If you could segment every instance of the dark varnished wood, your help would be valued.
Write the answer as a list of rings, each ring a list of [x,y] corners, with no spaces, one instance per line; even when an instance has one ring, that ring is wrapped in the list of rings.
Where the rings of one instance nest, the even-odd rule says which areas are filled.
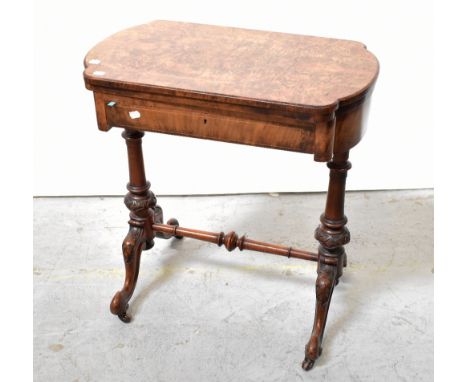
[[[343,246],[350,241],[350,233],[346,227],[347,219],[344,213],[345,187],[347,172],[351,167],[351,163],[347,160],[349,153],[334,156],[332,161],[327,164],[330,170],[330,177],[325,211],[320,218],[321,223],[315,232],[315,238],[320,242],[316,286],[316,302],[315,315],[312,333],[305,350],[305,358],[302,365],[304,370],[310,370],[321,353],[322,343],[329,307],[334,289],[343,273],[343,267],[347,264],[346,255]],[[336,265],[328,265],[332,259]]]
[[[303,370],[310,370],[321,354],[325,328],[332,294],[348,262],[344,247],[350,240],[344,208],[346,176],[351,165],[348,159],[350,149],[358,144],[364,134],[370,98],[378,73],[378,61],[362,44],[352,41],[165,21],[157,21],[119,32],[95,46],[86,56],[84,76],[86,87],[93,91],[99,130],[106,131],[113,127],[123,127],[127,146],[130,179],[124,201],[130,211],[129,230],[122,246],[126,274],[123,288],[116,293],[111,303],[111,311],[126,323],[130,321],[127,311],[138,277],[141,252],[154,246],[154,238],[189,237],[225,246],[230,251],[239,248],[308,260],[317,261],[316,298],[315,316],[311,335],[305,349]],[[216,233],[180,227],[174,218],[163,224],[163,213],[146,179],[141,142],[145,131],[155,132],[313,154],[316,161],[327,162],[330,172],[326,206],[314,235],[320,245],[317,253],[252,240],[234,233]]]
[[[164,234],[164,238],[171,237],[179,237],[177,238],[187,237],[216,244],[220,246],[224,245],[227,250],[231,251],[237,248],[241,251],[246,250],[256,251],[266,253],[312,261],[318,261],[318,254],[311,252],[290,247],[262,242],[253,240],[248,238],[244,235],[240,237],[232,231],[227,234],[223,232],[216,233],[181,227],[173,223],[171,224],[154,224],[153,229],[157,235],[160,233]],[[330,263],[336,265],[336,262],[333,258]]]
[[[220,141],[287,150],[314,153],[314,130],[306,127],[295,126],[285,118],[283,124],[272,122],[262,121],[260,116],[256,119],[247,119],[234,113],[223,115],[216,109],[211,111],[132,98],[105,94],[96,95],[100,102],[105,105],[104,110],[105,118],[107,124],[135,129]],[[133,111],[137,111],[141,114],[139,119],[132,119],[128,114]],[[110,100],[117,103],[112,107],[107,106]]]
[[[84,77],[87,88],[94,91],[99,128],[104,131],[114,126],[294,151],[312,153],[316,161],[329,161],[334,152],[345,152],[357,143],[363,135],[366,105],[378,73],[378,61],[358,42],[316,37],[165,21],[157,21],[118,32],[95,47],[86,55]],[[131,119],[127,112],[138,110],[142,116],[138,119]],[[107,107],[108,102],[115,102],[114,108]]]
[[[161,207],[157,205],[157,201],[155,196],[150,190],[150,184],[146,179],[142,149],[142,138],[144,133],[137,131],[125,130],[122,135],[126,142],[127,146],[129,169],[129,176],[130,180],[127,186],[128,192],[124,199],[124,203],[130,211],[129,231],[122,245],[123,254],[125,266],[125,281],[122,289],[116,293],[111,302],[110,307],[111,312],[116,315],[124,322],[129,323],[131,318],[127,315],[128,303],[132,296],[138,279],[141,251],[153,248],[155,234],[152,228],[152,224],[163,222],[163,213]]]

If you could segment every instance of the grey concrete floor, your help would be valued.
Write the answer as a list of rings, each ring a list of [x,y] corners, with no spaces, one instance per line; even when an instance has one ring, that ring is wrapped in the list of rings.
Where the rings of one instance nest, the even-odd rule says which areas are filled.
[[[36,381],[370,381],[433,381],[433,192],[426,190],[416,191],[367,192],[348,193],[346,206],[352,242],[347,246],[348,266],[334,293],[329,315],[322,356],[312,371],[304,372],[300,366],[312,325],[315,300],[316,263],[245,251],[228,252],[214,245],[193,240],[158,240],[153,250],[143,252],[140,277],[129,311],[133,318],[132,324],[124,324],[109,312],[109,300],[122,285],[124,274],[120,245],[127,231],[127,212],[121,198],[42,198],[34,200],[34,373]],[[183,226],[215,231],[235,231],[255,239],[310,249],[316,248],[313,232],[324,206],[324,194],[281,194],[195,197],[159,197],[158,202],[164,209],[166,218],[177,217]]]

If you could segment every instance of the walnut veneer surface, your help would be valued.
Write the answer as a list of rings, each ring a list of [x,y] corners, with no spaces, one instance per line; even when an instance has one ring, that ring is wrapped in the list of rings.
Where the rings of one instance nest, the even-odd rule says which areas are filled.
[[[99,129],[106,131],[114,126],[170,134],[314,154],[314,160],[323,162],[331,159],[333,154],[344,153],[357,144],[365,133],[365,124],[370,96],[378,74],[379,65],[377,60],[361,43],[353,41],[169,21],[155,21],[119,32],[97,44],[86,56],[84,76],[86,87],[94,92],[96,111]]]
[[[220,97],[247,104],[270,103],[292,107],[322,108],[328,106],[335,106],[337,102],[359,97],[371,87],[378,75],[378,62],[362,43],[353,41],[206,25],[168,21],[155,21],[116,33],[94,47],[85,58],[85,79],[87,84],[108,87],[121,87],[124,82],[127,89],[140,90],[170,94],[176,91],[181,95],[202,99]]]

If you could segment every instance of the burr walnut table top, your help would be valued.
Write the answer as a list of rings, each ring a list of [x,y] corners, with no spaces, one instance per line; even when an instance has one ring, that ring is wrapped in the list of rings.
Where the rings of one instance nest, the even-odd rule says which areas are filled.
[[[225,27],[167,21],[155,21],[116,33],[95,46],[86,56],[84,78],[88,88],[103,88],[118,89],[252,106],[270,106],[287,111],[298,111],[306,109],[334,110],[342,103],[347,103],[363,97],[376,80],[379,68],[378,62],[362,43],[354,41]]]

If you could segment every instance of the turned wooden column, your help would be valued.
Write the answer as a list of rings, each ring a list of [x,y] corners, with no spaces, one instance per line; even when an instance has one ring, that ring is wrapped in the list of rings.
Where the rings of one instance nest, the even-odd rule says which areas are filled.
[[[154,195],[150,190],[150,183],[146,180],[142,148],[142,142],[143,132],[126,129],[122,135],[126,141],[128,154],[129,176],[129,182],[127,185],[128,192],[124,199],[124,203],[130,211],[129,231],[123,242],[122,247],[126,273],[123,288],[117,292],[112,300],[110,307],[111,312],[117,315],[124,322],[129,322],[130,318],[127,314],[128,302],[132,296],[137,282],[139,270],[141,254],[142,250],[148,249],[154,246],[152,224],[156,223],[155,219],[162,218],[162,211],[156,203],[156,199]]]
[[[334,287],[338,282],[343,272],[343,268],[346,264],[346,255],[343,246],[350,241],[350,233],[346,227],[347,219],[344,213],[345,190],[347,171],[351,168],[351,164],[348,160],[349,152],[334,155],[333,160],[327,163],[330,170],[330,177],[325,211],[320,218],[321,223],[315,232],[315,237],[319,242],[316,288],[316,305],[314,322],[311,337],[305,349],[305,357],[302,367],[306,370],[310,370],[313,366],[315,361],[320,355],[322,351],[322,341],[326,323],[328,311]],[[337,265],[332,265],[330,260],[334,260]]]
[[[128,155],[129,177],[129,182],[127,185],[128,192],[124,199],[124,203],[130,211],[130,226],[143,228],[147,244],[145,249],[151,248],[154,244],[153,240],[154,234],[152,230],[152,225],[154,222],[154,216],[156,209],[159,215],[162,211],[156,203],[156,197],[150,189],[151,184],[146,180],[142,147],[142,138],[145,133],[138,131],[126,130],[121,134],[126,141]]]

